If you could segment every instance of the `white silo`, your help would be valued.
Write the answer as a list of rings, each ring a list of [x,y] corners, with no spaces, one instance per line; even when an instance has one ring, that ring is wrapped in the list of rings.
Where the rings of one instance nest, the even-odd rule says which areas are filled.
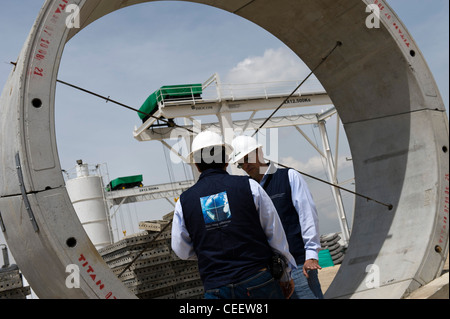
[[[79,160],[76,167],[77,177],[66,181],[66,188],[75,210],[87,234],[96,248],[98,250],[112,243],[112,235],[107,206],[104,199],[103,185],[101,176],[95,175],[90,175],[88,165]]]

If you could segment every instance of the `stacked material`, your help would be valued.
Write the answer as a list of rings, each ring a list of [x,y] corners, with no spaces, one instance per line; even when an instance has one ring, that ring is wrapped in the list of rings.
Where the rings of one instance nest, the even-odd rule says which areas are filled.
[[[0,299],[26,299],[26,296],[31,294],[30,288],[29,286],[25,287],[23,285],[22,275],[19,271],[18,265],[12,265],[7,268],[0,268]]]
[[[118,277],[137,256],[141,254],[120,277],[125,286],[140,299],[197,299],[202,298],[204,292],[197,265],[197,261],[183,261],[178,258],[171,248],[171,221],[174,214],[168,214],[160,221],[141,222],[140,227],[144,232],[125,238],[118,242],[101,249],[99,253]]]
[[[345,252],[344,246],[340,244],[341,236],[340,238],[339,233],[331,233],[333,234],[323,235],[320,237],[321,247],[322,250],[329,250],[329,252],[333,261],[333,264],[336,265],[341,264],[344,258]]]

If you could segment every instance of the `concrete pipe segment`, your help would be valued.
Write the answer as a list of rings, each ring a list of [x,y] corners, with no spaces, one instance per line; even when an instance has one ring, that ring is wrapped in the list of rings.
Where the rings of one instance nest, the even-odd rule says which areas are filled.
[[[315,73],[335,105],[344,124],[353,156],[357,192],[392,205],[392,209],[364,199],[357,199],[351,237],[346,256],[336,277],[326,293],[326,298],[402,298],[440,275],[448,250],[449,170],[448,143],[448,119],[443,102],[432,75],[419,49],[403,24],[385,1],[377,0],[276,0],[196,0],[202,3],[232,12],[257,24],[279,38],[312,69],[331,51],[338,41],[343,42]],[[56,146],[54,118],[55,87],[60,61],[66,42],[84,27],[105,15],[127,6],[150,1],[138,0],[46,0],[1,96],[1,139],[0,202],[1,228],[18,265],[39,298],[135,298],[105,264],[90,241],[77,218],[66,191]],[[71,265],[78,266],[81,277],[79,289],[69,289],[67,267]],[[71,28],[69,14],[66,10],[68,5],[76,5],[80,15],[80,28]],[[376,26],[378,11],[381,25]]]

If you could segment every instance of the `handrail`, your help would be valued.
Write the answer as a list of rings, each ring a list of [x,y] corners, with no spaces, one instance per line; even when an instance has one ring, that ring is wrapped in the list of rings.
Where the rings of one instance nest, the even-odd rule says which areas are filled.
[[[197,100],[208,101],[220,101],[224,99],[234,101],[240,99],[264,98],[267,99],[286,95],[291,93],[294,88],[298,86],[299,81],[280,81],[238,84],[232,83],[221,83],[217,74],[214,74],[202,84],[202,93],[201,97],[196,97],[195,88],[190,85],[162,88],[157,91],[157,99],[161,109],[166,105],[181,104],[191,104],[195,105]],[[294,94],[294,96],[301,96],[307,94],[327,93],[317,79],[312,79],[307,82],[303,88]],[[168,91],[172,98],[168,99],[164,96]],[[177,93],[174,91],[184,89],[188,92]],[[170,90],[176,93],[170,94]],[[178,94],[179,98],[176,97]]]

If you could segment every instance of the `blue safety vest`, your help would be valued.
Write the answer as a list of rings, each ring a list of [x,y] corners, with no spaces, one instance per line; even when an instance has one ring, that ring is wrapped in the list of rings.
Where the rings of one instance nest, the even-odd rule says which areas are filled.
[[[289,169],[277,169],[276,172],[267,176],[263,187],[272,200],[273,203],[276,208],[286,234],[290,252],[298,264],[303,264],[305,261],[305,250],[301,227],[299,220],[299,216],[292,202],[291,188],[288,175]]]
[[[211,169],[202,173],[197,183],[181,195],[180,199],[185,223],[191,238],[198,260],[199,270],[205,290],[216,288],[229,284],[237,283],[249,277],[268,265],[272,252],[260,223],[259,214],[255,206],[248,177],[240,176],[231,176],[225,170]]]

